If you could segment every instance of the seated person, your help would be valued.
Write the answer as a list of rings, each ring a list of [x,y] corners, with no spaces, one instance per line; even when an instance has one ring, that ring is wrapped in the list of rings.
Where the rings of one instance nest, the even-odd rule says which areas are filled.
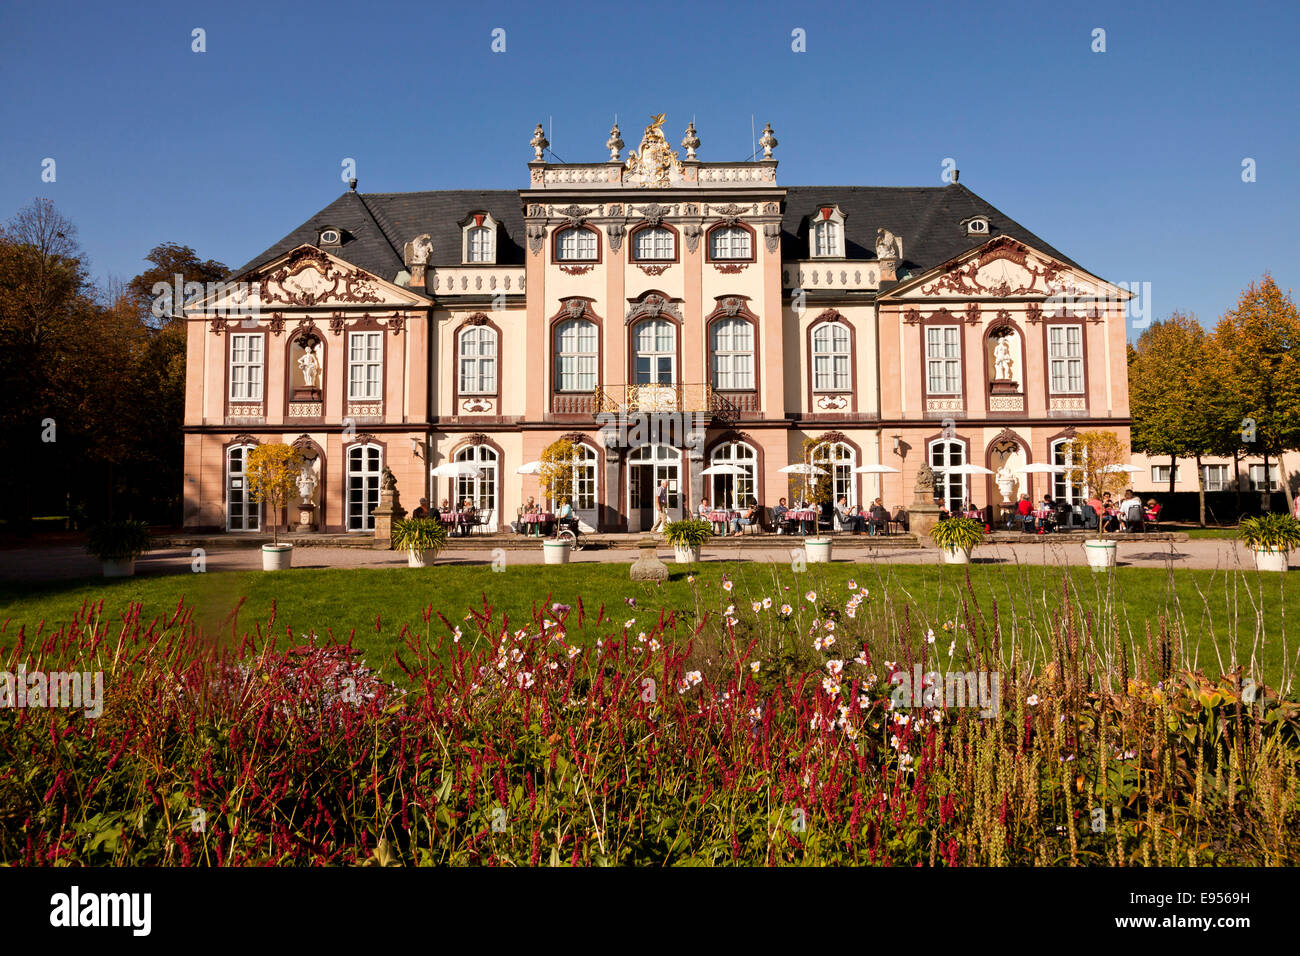
[[[470,529],[476,522],[477,514],[473,503],[471,499],[467,498],[464,501],[460,510],[460,514],[462,519],[461,526],[463,534],[468,534]]]
[[[870,506],[867,526],[869,534],[876,535],[882,533],[888,534],[889,513],[878,496]]]
[[[447,513],[451,511],[448,499],[442,499],[440,506],[440,512]]]
[[[1162,506],[1153,498],[1147,500],[1145,511],[1145,521],[1153,523],[1158,522],[1161,509]]]
[[[556,528],[557,532],[562,529],[568,529],[573,531],[576,536],[579,532],[579,525],[577,516],[574,514],[570,499],[566,496],[562,502],[556,517]]]
[[[1129,531],[1141,528],[1144,516],[1142,502],[1129,488],[1119,506],[1119,514],[1122,530]]]
[[[428,499],[421,497],[419,501],[417,508],[412,511],[411,519],[424,519],[430,517],[430,512]]]
[[[1037,518],[1036,524],[1039,529],[1043,531],[1048,531],[1054,529],[1056,522],[1056,505],[1051,494],[1045,494],[1039,506],[1038,510],[1040,514],[1045,512],[1047,516]]]
[[[707,515],[713,510],[707,497],[702,497],[697,508],[697,515],[700,520],[708,520]]]
[[[790,510],[787,505],[787,500],[784,496],[779,499],[778,505],[773,508],[773,519],[777,527],[777,533],[785,533],[784,525],[786,520],[786,513]]]
[[[742,534],[742,527],[746,527],[754,525],[757,521],[759,508],[755,499],[751,497],[748,502],[747,508],[745,512],[737,516],[732,518],[732,531],[733,535],[738,535]]]
[[[524,507],[524,513],[529,514],[534,514],[539,512],[540,510],[539,506],[537,505],[533,496],[530,495]]]
[[[848,507],[846,496],[841,496],[835,506],[835,511],[840,527],[845,530],[854,533],[860,533],[863,529],[863,520],[861,516],[856,514]]]
[[[1099,500],[1094,498],[1083,504],[1082,509],[1083,525],[1086,530],[1098,530],[1100,522],[1100,513],[1097,506],[1101,503]]]
[[[1033,508],[1028,493],[1022,493],[1016,507],[1016,514],[1018,515],[1023,531],[1028,532],[1032,521],[1032,514]]]

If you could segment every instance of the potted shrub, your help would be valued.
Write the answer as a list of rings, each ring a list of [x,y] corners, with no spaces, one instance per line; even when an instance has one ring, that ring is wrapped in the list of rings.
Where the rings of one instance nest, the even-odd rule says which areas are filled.
[[[92,529],[88,536],[86,551],[102,562],[103,576],[108,577],[133,576],[135,559],[152,548],[147,523],[137,520],[125,520],[104,523]]]
[[[1246,518],[1239,523],[1238,536],[1254,554],[1257,571],[1288,571],[1288,553],[1300,546],[1300,521],[1288,514],[1267,513],[1258,517]]]
[[[447,539],[447,529],[439,520],[432,518],[413,518],[394,522],[392,528],[392,544],[395,549],[408,551],[408,566],[414,568],[423,568],[434,562],[438,553],[444,546]]]
[[[969,564],[971,550],[982,541],[985,532],[983,523],[976,519],[954,516],[937,523],[930,531],[930,536],[941,552],[944,563],[953,564]]]
[[[1070,444],[1066,481],[1082,486],[1090,496],[1101,499],[1107,491],[1117,498],[1131,478],[1121,467],[1129,456],[1128,445],[1112,432],[1101,430],[1079,432]],[[1117,542],[1107,537],[1104,515],[1099,515],[1097,537],[1083,541],[1089,566],[1097,573],[1116,567]]]
[[[250,498],[254,501],[266,503],[273,536],[273,544],[262,546],[263,570],[268,571],[288,569],[292,562],[292,544],[278,542],[278,523],[281,511],[286,508],[297,489],[297,481],[305,460],[299,449],[283,443],[260,444],[249,451],[246,464],[246,473]]]
[[[712,525],[706,520],[689,518],[680,521],[664,523],[664,534],[667,541],[673,547],[676,561],[679,565],[699,562],[701,546],[713,536]]]

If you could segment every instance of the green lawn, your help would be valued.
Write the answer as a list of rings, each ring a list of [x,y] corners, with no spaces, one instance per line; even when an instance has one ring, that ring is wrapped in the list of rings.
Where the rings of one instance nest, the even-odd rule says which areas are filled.
[[[314,632],[341,640],[354,631],[354,643],[391,676],[396,672],[391,657],[404,624],[423,634],[425,609],[431,606],[454,623],[462,621],[471,607],[506,615],[515,627],[528,626],[534,606],[584,603],[586,626],[570,626],[570,637],[589,643],[634,619],[638,629],[649,629],[662,607],[695,615],[720,612],[733,602],[741,619],[755,619],[750,604],[766,596],[805,611],[804,593],[812,588],[841,601],[850,579],[870,589],[874,620],[901,620],[904,612],[923,629],[959,617],[963,600],[989,618],[995,610],[1005,633],[1031,653],[1043,645],[1042,635],[1060,609],[1067,587],[1085,608],[1107,607],[1121,632],[1141,645],[1147,626],[1158,632],[1161,617],[1180,623],[1197,665],[1214,674],[1220,671],[1215,646],[1227,667],[1234,647],[1239,660],[1250,661],[1253,651],[1267,681],[1275,685],[1296,666],[1295,628],[1287,626],[1286,609],[1300,606],[1300,576],[1122,567],[1112,575],[1095,575],[1085,568],[971,564],[969,594],[963,567],[838,563],[795,572],[788,566],[748,562],[712,562],[696,566],[692,583],[685,570],[671,564],[672,578],[663,586],[630,583],[626,564],[521,566],[498,573],[485,566],[437,566],[427,569],[301,569],[283,573],[244,572],[154,576],[112,581],[93,579],[36,585],[0,584],[0,645],[12,647],[18,627],[48,629],[66,620],[86,601],[104,600],[104,614],[118,616],[133,602],[142,602],[147,617],[170,615],[181,599],[194,606],[196,618],[208,631],[231,633],[230,615],[243,598],[236,622],[239,634],[265,625],[275,605],[275,634]],[[433,639],[447,632],[435,616],[429,628]],[[735,582],[732,592],[722,590],[723,574]],[[603,605],[605,623],[596,625]]]

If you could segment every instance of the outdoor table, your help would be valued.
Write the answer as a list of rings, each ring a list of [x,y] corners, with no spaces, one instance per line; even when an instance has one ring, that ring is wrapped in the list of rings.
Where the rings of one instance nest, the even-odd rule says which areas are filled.
[[[1035,509],[1031,512],[1036,522],[1041,527],[1045,526],[1049,519],[1053,518],[1054,514],[1051,510],[1045,509]]]
[[[722,533],[725,533],[730,524],[732,518],[736,513],[723,510],[713,510],[705,513],[704,519],[709,521],[713,524],[715,532],[718,532],[718,526],[722,525]]]
[[[440,519],[443,524],[451,526],[454,531],[461,528],[461,533],[468,534],[468,525],[473,521],[472,517],[459,512],[440,512]]]
[[[816,509],[801,509],[797,510],[790,510],[786,512],[787,519],[793,521],[799,521],[801,525],[801,533],[805,534],[810,533],[807,527],[810,522],[812,526],[812,533],[815,533],[817,525],[818,513]]]
[[[521,526],[527,526],[525,534],[540,536],[546,527],[554,522],[556,516],[552,513],[524,513],[519,519]]]

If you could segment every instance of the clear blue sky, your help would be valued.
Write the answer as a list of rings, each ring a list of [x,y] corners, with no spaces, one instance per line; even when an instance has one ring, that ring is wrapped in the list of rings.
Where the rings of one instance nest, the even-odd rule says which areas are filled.
[[[50,1],[0,9],[0,221],[37,196],[49,197],[76,223],[95,277],[135,275],[152,245],[173,240],[235,267],[261,251],[342,193],[341,160],[355,157],[361,192],[524,186],[532,126],[553,116],[552,148],[568,162],[598,161],[616,111],[630,147],[651,113],[665,111],[673,143],[694,115],[705,160],[744,159],[751,151],[751,120],[774,125],[783,184],[938,185],[944,158],[955,158],[963,183],[1106,280],[1150,282],[1155,317],[1180,309],[1211,323],[1267,270],[1284,289],[1300,285],[1300,72],[1294,45],[1300,29],[1300,3],[844,3],[467,4],[360,2],[63,3]],[[206,30],[206,53],[192,53],[192,29]],[[506,53],[490,51],[495,27],[506,29]],[[794,28],[806,30],[807,53],[791,51]],[[57,182],[40,179],[45,157],[56,159]],[[1105,29],[1106,53],[1092,53],[1094,28]],[[1257,182],[1243,183],[1241,163],[1255,159]]]

